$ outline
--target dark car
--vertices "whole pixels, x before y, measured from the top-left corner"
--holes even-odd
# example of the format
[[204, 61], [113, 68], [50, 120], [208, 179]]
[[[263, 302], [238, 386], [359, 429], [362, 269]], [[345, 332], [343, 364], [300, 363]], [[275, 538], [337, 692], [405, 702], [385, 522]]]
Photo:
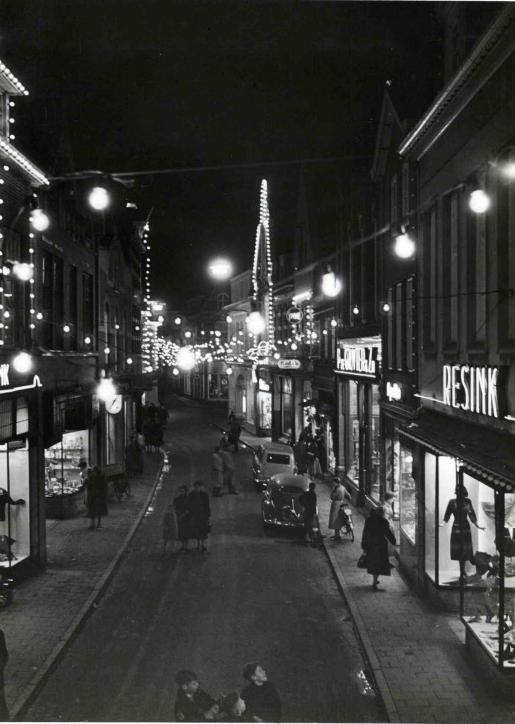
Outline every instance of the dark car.
[[290, 473], [282, 473], [272, 476], [263, 491], [262, 510], [263, 527], [276, 527], [294, 529], [303, 529], [303, 509], [298, 500], [300, 496], [307, 490], [310, 480], [307, 476]]
[[292, 448], [286, 445], [278, 443], [268, 443], [265, 445], [261, 445], [254, 451], [253, 460], [253, 479], [258, 491], [264, 490], [272, 477], [281, 474], [293, 474], [297, 472], [294, 455]]

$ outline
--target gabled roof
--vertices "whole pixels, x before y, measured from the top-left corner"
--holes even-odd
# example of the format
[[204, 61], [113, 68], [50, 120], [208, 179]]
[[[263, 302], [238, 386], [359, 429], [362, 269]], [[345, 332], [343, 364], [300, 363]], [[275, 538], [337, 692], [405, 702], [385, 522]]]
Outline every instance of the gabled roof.
[[49, 185], [49, 181], [42, 171], [32, 164], [26, 156], [19, 151], [9, 142], [4, 139], [0, 138], [0, 155], [7, 159], [9, 161], [14, 163], [31, 178], [34, 183], [39, 186], [44, 185]]
[[385, 89], [377, 132], [373, 163], [370, 174], [373, 180], [384, 175], [386, 167], [388, 156], [394, 149], [392, 139], [394, 136], [394, 130], [398, 130], [398, 138], [400, 138], [402, 133], [402, 125], [394, 106], [390, 95], [387, 88]]
[[479, 41], [467, 59], [455, 75], [440, 93], [413, 130], [403, 139], [398, 152], [403, 155], [414, 151], [417, 159], [421, 158], [463, 109], [497, 70], [515, 50], [515, 6], [509, 2], [506, 7], [502, 10]]

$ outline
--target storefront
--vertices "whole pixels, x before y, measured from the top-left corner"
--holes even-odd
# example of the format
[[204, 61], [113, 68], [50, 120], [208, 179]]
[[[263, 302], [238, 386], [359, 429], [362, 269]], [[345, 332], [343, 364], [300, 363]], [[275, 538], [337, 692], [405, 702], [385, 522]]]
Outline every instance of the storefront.
[[269, 371], [261, 368], [258, 371], [256, 394], [256, 421], [257, 433], [266, 436], [271, 435], [272, 425], [272, 383]]
[[40, 400], [41, 382], [36, 374], [30, 382], [17, 380], [8, 363], [0, 364], [0, 568], [12, 568], [30, 560], [42, 563], [45, 557], [44, 520], [38, 516], [42, 508], [41, 491], [39, 485], [41, 439], [40, 434]]
[[467, 644], [477, 657], [489, 659], [498, 669], [515, 672], [515, 437], [499, 428], [496, 421], [505, 417], [497, 384], [501, 376], [495, 368], [474, 368], [467, 366], [445, 366], [443, 373], [443, 397], [435, 401], [443, 407], [459, 410], [458, 416], [424, 408], [414, 421], [400, 428], [400, 466], [406, 466], [408, 473], [400, 482], [401, 563], [406, 567], [402, 541], [409, 540], [418, 550], [417, 560], [426, 585], [448, 603], [459, 595], [459, 616], [466, 629]]
[[310, 424], [320, 438], [319, 449], [319, 460], [322, 474], [336, 474], [336, 412], [335, 389], [335, 379], [332, 366], [321, 362], [315, 364], [311, 390], [312, 405], [307, 407], [307, 413], [306, 424]]
[[[404, 437], [402, 445], [399, 429], [402, 425], [407, 425], [414, 417], [418, 408], [417, 400], [413, 394], [413, 384], [411, 375], [393, 374], [382, 370], [387, 379], [383, 379], [383, 396], [381, 400], [381, 425], [383, 445], [383, 466], [384, 473], [381, 483], [381, 499], [387, 517], [394, 530], [397, 541], [400, 535], [400, 491], [403, 490], [404, 500], [404, 514], [405, 528], [408, 532], [407, 538], [414, 546], [413, 533], [407, 520], [409, 516], [408, 512], [412, 474], [413, 453], [411, 449], [406, 447], [406, 441]], [[413, 500], [413, 506], [417, 501]]]
[[93, 436], [91, 428], [92, 424], [92, 401], [90, 396], [63, 396], [50, 399], [53, 435], [47, 434], [47, 442], [44, 453], [45, 509], [47, 518], [64, 518], [74, 516], [84, 512], [84, 487], [87, 471], [92, 463]]
[[303, 401], [311, 398], [312, 394], [311, 380], [313, 371], [312, 363], [307, 361], [293, 358], [278, 359], [277, 367], [272, 370], [273, 392], [273, 405], [272, 436], [274, 440], [289, 441], [293, 442], [297, 441], [306, 425], [306, 413], [305, 406]]
[[352, 339], [343, 339], [338, 341], [336, 362], [337, 392], [338, 404], [340, 408], [340, 417], [343, 423], [339, 432], [339, 458], [348, 484], [356, 493], [359, 504], [365, 504], [367, 498], [376, 504], [380, 499], [380, 467], [381, 454], [379, 386], [381, 363], [381, 337], [375, 336]]

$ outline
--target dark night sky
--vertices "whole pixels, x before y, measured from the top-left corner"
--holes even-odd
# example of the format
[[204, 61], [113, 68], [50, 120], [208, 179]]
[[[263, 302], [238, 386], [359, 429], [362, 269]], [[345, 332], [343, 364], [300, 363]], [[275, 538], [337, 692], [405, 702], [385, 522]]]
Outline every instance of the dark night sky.
[[[0, 5], [0, 56], [32, 93], [18, 102], [16, 112], [16, 144], [49, 173], [56, 171], [57, 148], [66, 137], [72, 150], [73, 168], [124, 171], [279, 161], [372, 154], [384, 83], [390, 78], [401, 118], [426, 107], [441, 83], [441, 27], [432, 2], [271, 3], [134, 0], [3, 0]], [[207, 261], [214, 253], [228, 253], [237, 263], [237, 272], [251, 265], [260, 178], [267, 176], [270, 185], [275, 249], [286, 249], [291, 242], [298, 166], [254, 168], [140, 179], [135, 193], [145, 214], [152, 205], [153, 268], [152, 293], [180, 307], [181, 299], [208, 284], [205, 273]], [[356, 169], [371, 165], [367, 157], [336, 165], [340, 177], [349, 181]]]

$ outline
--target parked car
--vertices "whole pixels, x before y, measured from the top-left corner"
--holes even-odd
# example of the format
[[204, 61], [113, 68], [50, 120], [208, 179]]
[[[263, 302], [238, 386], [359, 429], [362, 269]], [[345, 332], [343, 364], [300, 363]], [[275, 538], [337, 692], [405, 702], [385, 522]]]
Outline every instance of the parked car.
[[297, 472], [294, 455], [292, 448], [286, 445], [278, 443], [269, 443], [265, 445], [259, 445], [253, 455], [253, 476], [254, 482], [258, 490], [262, 491], [273, 475], [284, 473], [288, 473], [292, 474]]
[[263, 492], [262, 511], [263, 527], [275, 527], [299, 529], [303, 529], [303, 509], [298, 500], [301, 494], [307, 490], [310, 480], [308, 476], [292, 473], [280, 473], [271, 477]]

